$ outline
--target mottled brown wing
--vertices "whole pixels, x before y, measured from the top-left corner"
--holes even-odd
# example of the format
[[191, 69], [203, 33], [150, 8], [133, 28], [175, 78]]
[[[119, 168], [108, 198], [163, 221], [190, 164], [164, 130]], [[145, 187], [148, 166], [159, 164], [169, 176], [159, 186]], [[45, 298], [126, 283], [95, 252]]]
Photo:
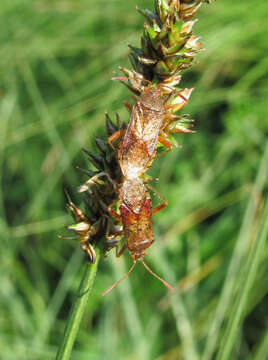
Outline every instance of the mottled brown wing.
[[151, 161], [155, 153], [157, 145], [159, 133], [162, 123], [163, 123], [164, 113], [150, 109], [144, 106], [139, 101], [133, 108], [133, 109], [127, 129], [122, 141], [119, 157], [119, 160], [124, 176], [132, 172], [140, 173], [146, 169]]

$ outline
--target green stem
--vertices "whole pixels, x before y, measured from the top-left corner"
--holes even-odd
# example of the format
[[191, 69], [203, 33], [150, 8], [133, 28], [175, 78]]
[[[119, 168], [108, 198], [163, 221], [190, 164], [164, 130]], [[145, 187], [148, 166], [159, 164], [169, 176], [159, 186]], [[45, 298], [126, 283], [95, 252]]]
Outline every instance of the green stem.
[[84, 274], [79, 287], [78, 293], [75, 298], [69, 317], [65, 330], [63, 339], [60, 345], [56, 358], [56, 360], [66, 360], [70, 359], [71, 352], [78, 332], [82, 317], [84, 313], [87, 303], [88, 297], [92, 289], [97, 270], [99, 260], [100, 256], [100, 251], [97, 247], [95, 250], [96, 254], [96, 259], [95, 264], [86, 264]]

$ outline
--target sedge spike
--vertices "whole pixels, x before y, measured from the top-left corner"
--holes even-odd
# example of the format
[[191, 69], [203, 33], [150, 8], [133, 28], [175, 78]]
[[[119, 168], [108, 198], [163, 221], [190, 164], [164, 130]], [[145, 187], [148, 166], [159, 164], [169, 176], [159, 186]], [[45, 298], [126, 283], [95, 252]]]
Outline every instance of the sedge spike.
[[[128, 249], [134, 262], [127, 274], [103, 293], [104, 296], [131, 273], [137, 261], [141, 261], [146, 270], [165, 285], [169, 290], [173, 290], [169, 284], [153, 272], [143, 260], [147, 250], [154, 242], [152, 215], [166, 207], [167, 201], [159, 194], [153, 190], [164, 203], [153, 209], [146, 179], [148, 170], [155, 159], [176, 147], [181, 148], [172, 134], [193, 134], [192, 125], [186, 114], [178, 114], [189, 101], [193, 88], [178, 88], [183, 71], [191, 67], [197, 54], [202, 50], [199, 36], [194, 35], [193, 28], [198, 19], [193, 19], [203, 2], [210, 3], [212, 0], [155, 0], [155, 12], [137, 9], [145, 18], [144, 30], [141, 40], [141, 49], [129, 45], [132, 70], [119, 66], [119, 70], [124, 74], [112, 78], [112, 80], [122, 82], [134, 95], [134, 105], [124, 101], [125, 106], [131, 114], [127, 125], [123, 124], [117, 114], [115, 125], [107, 113], [106, 122], [107, 140], [96, 138], [96, 143], [99, 153], [94, 154], [84, 150], [90, 163], [96, 170], [83, 170], [88, 177], [87, 181], [78, 187], [78, 192], [83, 193], [86, 210], [82, 210], [75, 205], [67, 193], [67, 207], [72, 213], [77, 223], [67, 228], [75, 233], [76, 237], [91, 264], [95, 262], [95, 250], [100, 244], [105, 253], [112, 248], [117, 246], [121, 238], [126, 237], [124, 250]], [[164, 151], [158, 152], [159, 146], [165, 147]]]

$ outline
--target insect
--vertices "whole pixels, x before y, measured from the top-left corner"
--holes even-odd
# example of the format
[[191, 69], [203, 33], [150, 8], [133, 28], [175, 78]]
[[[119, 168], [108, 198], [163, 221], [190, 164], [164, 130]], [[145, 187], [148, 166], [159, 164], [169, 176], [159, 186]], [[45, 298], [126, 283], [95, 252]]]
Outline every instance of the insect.
[[[88, 191], [95, 192], [100, 185], [102, 190], [106, 188], [111, 192], [113, 190], [115, 195], [112, 196], [110, 205], [105, 205], [95, 193], [93, 199], [100, 215], [99, 220], [96, 224], [90, 225], [89, 221], [81, 211], [68, 198], [68, 208], [73, 211], [78, 224], [67, 227], [78, 235], [78, 240], [81, 244], [83, 249], [87, 254], [92, 263], [95, 259], [95, 253], [92, 244], [95, 235], [104, 227], [103, 222], [106, 221], [105, 227], [107, 231], [105, 232], [107, 249], [116, 246], [118, 257], [122, 255], [127, 248], [129, 250], [133, 263], [131, 268], [127, 274], [108, 289], [102, 294], [104, 295], [111, 291], [117, 284], [130, 274], [137, 262], [140, 261], [149, 272], [158, 279], [170, 290], [173, 290], [167, 283], [152, 271], [144, 261], [143, 257], [146, 255], [147, 248], [151, 246], [154, 241], [152, 225], [152, 215], [164, 208], [168, 204], [165, 200], [157, 208], [152, 209], [150, 194], [147, 190], [146, 186], [155, 191], [158, 196], [163, 199], [154, 189], [139, 176], [128, 178], [121, 173], [121, 178], [113, 178], [112, 175], [101, 169], [100, 171], [79, 188], [79, 192], [83, 192]], [[119, 241], [113, 239], [121, 238], [124, 233], [125, 239], [125, 243], [120, 251], [118, 245]], [[106, 214], [109, 214], [116, 219], [111, 226]], [[119, 203], [120, 215], [113, 208], [113, 203]], [[119, 221], [123, 224], [123, 228], [119, 225]]]
[[[126, 275], [114, 284], [102, 294], [105, 295], [130, 274], [139, 260], [151, 274], [157, 278], [170, 290], [173, 289], [164, 280], [154, 273], [146, 264], [143, 259], [146, 254], [147, 249], [151, 246], [154, 241], [152, 222], [152, 214], [164, 208], [168, 204], [145, 180], [145, 173], [155, 157], [157, 144], [159, 142], [167, 146], [159, 134], [164, 123], [166, 110], [165, 107], [166, 96], [163, 95], [161, 87], [150, 87], [144, 91], [139, 100], [134, 106], [132, 110], [130, 121], [126, 130], [116, 132], [109, 138], [108, 143], [114, 148], [112, 142], [121, 136], [122, 137], [118, 147], [118, 162], [122, 172], [122, 181], [118, 188], [118, 198], [120, 214], [114, 211], [110, 205], [109, 210], [110, 214], [117, 218], [121, 219], [123, 226], [123, 231], [126, 241], [122, 248], [116, 255], [121, 256], [124, 251], [128, 249], [133, 262], [132, 266]], [[146, 186], [150, 187], [159, 196], [164, 200], [162, 204], [153, 209], [150, 196]]]
[[164, 92], [163, 87], [159, 86], [153, 87], [149, 85], [142, 93], [139, 99], [133, 107], [129, 123], [127, 129], [117, 131], [109, 137], [108, 142], [114, 149], [112, 142], [122, 137], [119, 146], [118, 159], [123, 175], [130, 178], [145, 173], [150, 166], [155, 156], [158, 143], [162, 144], [169, 152], [173, 148], [169, 138], [170, 132], [185, 133], [192, 133], [194, 132], [181, 124], [181, 117], [176, 116], [172, 112], [176, 112], [184, 106], [187, 102], [193, 89], [185, 89], [179, 93], [173, 104], [166, 104], [168, 99], [171, 95]]
[[169, 290], [174, 290], [168, 283], [153, 272], [144, 261], [143, 258], [146, 254], [147, 249], [151, 246], [154, 241], [154, 238], [152, 224], [152, 214], [157, 212], [164, 208], [167, 204], [166, 201], [152, 210], [151, 198], [142, 180], [138, 177], [130, 179], [125, 178], [120, 186], [119, 192], [120, 214], [116, 212], [110, 207], [109, 212], [115, 217], [121, 219], [123, 226], [123, 230], [126, 241], [121, 250], [117, 253], [117, 257], [121, 256], [126, 249], [128, 249], [133, 262], [129, 271], [119, 280], [112, 285], [102, 294], [103, 296], [110, 292], [113, 288], [128, 276], [132, 272], [138, 260], [141, 262], [147, 271], [163, 283]]
[[[192, 131], [172, 123], [178, 119], [172, 114], [172, 110], [183, 107], [188, 100], [184, 95], [178, 94], [179, 101], [172, 105], [166, 105], [169, 95], [164, 93], [163, 88], [159, 86], [154, 87], [148, 86], [144, 90], [139, 99], [133, 107], [131, 113], [131, 117], [127, 129], [120, 128], [111, 135], [108, 140], [108, 144], [116, 151], [112, 142], [121, 137], [117, 150], [118, 167], [121, 171], [121, 176], [114, 179], [104, 171], [101, 171], [90, 179], [80, 188], [79, 192], [85, 191], [97, 180], [101, 177], [106, 177], [106, 183], [112, 183], [116, 194], [115, 199], [107, 208], [107, 212], [123, 224], [123, 230], [118, 227], [118, 231], [111, 233], [107, 230], [106, 237], [108, 246], [116, 246], [117, 250], [117, 256], [121, 256], [126, 249], [129, 250], [133, 263], [130, 269], [126, 275], [106, 290], [103, 294], [104, 295], [111, 291], [115, 286], [129, 275], [139, 260], [149, 272], [158, 279], [170, 290], [173, 290], [166, 282], [152, 271], [144, 261], [144, 257], [148, 248], [153, 244], [154, 238], [152, 224], [152, 215], [164, 208], [167, 204], [166, 200], [151, 187], [146, 180], [146, 173], [156, 155], [156, 151], [158, 143], [162, 144], [170, 151], [172, 147], [168, 137], [170, 131], [177, 132], [192, 132]], [[146, 187], [148, 187], [156, 193], [159, 197], [163, 199], [163, 203], [153, 209], [149, 192]], [[125, 243], [122, 248], [118, 252], [118, 240], [114, 240], [114, 238], [122, 237], [123, 233], [125, 237]], [[119, 215], [113, 208], [114, 203], [119, 203]], [[190, 96], [190, 91], [186, 91], [185, 95]], [[172, 130], [170, 127], [171, 123], [173, 126]]]

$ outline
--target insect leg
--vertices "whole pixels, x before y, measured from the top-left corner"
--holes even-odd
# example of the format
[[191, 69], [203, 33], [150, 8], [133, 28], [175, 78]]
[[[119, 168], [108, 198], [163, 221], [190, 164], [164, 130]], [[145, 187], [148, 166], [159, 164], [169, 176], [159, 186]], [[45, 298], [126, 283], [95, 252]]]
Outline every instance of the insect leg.
[[116, 236], [121, 235], [122, 238], [122, 232], [120, 232], [117, 234], [108, 235], [108, 238], [105, 239], [107, 239], [106, 242], [107, 251], [115, 247], [116, 249], [116, 257], [120, 257], [123, 254], [127, 247], [127, 243], [123, 243], [125, 244], [119, 250], [120, 245], [119, 243], [121, 239], [111, 240]]
[[107, 212], [112, 216], [117, 219], [121, 220], [121, 218], [120, 214], [119, 214], [112, 208], [116, 201], [112, 203], [107, 207]]
[[[104, 251], [104, 257], [106, 258], [108, 250], [109, 251], [115, 247], [116, 249], [116, 257], [120, 257], [122, 255], [126, 248], [126, 243], [124, 244], [120, 250], [119, 249], [120, 244], [119, 243], [122, 237], [123, 231], [123, 229], [118, 230], [111, 232], [110, 233], [111, 227], [111, 218], [108, 218], [107, 222], [106, 235], [105, 233], [106, 241]], [[115, 238], [119, 236], [121, 237], [119, 238]]]
[[111, 218], [107, 215], [104, 215], [104, 216], [107, 220], [106, 230], [105, 235], [107, 242], [108, 246], [110, 243], [113, 247], [116, 243], [118, 243], [119, 240], [113, 240], [114, 238], [122, 235], [123, 233], [123, 229], [122, 225], [120, 225], [114, 224], [114, 223]]
[[128, 277], [130, 273], [131, 273], [134, 268], [136, 264], [136, 260], [134, 260], [132, 265], [129, 271], [119, 280], [112, 285], [105, 291], [103, 292], [102, 296], [106, 295], [108, 293], [117, 285], [127, 277]]
[[163, 155], [171, 151], [172, 149], [172, 144], [166, 139], [162, 136], [160, 135], [158, 138], [158, 142], [163, 145], [163, 146], [167, 148], [166, 150], [156, 155], [157, 159], [158, 158]]
[[131, 114], [132, 110], [133, 106], [127, 102], [123, 102], [124, 105]]
[[146, 182], [146, 186], [153, 191], [162, 201], [163, 199], [163, 203], [157, 206], [156, 208], [152, 209], [152, 213], [154, 214], [158, 212], [166, 207], [168, 203], [166, 199], [155, 189], [150, 185], [147, 183]]
[[159, 180], [159, 178], [153, 177], [145, 173], [146, 174], [142, 174], [141, 176], [141, 180], [142, 179], [144, 184], [146, 184], [146, 185], [152, 182], [160, 181]]
[[[116, 229], [120, 227], [118, 226], [114, 226], [112, 223], [111, 225], [112, 219], [107, 216], [108, 220], [107, 219], [106, 235], [105, 233], [106, 241], [104, 255], [106, 255], [106, 252], [115, 247], [116, 247], [116, 253], [118, 250], [119, 242], [121, 239], [123, 231], [121, 227], [120, 228], [120, 229]], [[111, 230], [112, 225], [116, 230]], [[120, 239], [116, 238], [120, 235]]]
[[119, 130], [117, 131], [109, 137], [107, 143], [108, 141], [109, 146], [114, 150], [115, 150], [114, 145], [111, 143], [116, 140], [122, 136], [124, 132], [124, 130]]
[[127, 244], [126, 241], [120, 250], [118, 250], [119, 248], [117, 245], [116, 249], [116, 257], [120, 257], [124, 252], [127, 248]]

